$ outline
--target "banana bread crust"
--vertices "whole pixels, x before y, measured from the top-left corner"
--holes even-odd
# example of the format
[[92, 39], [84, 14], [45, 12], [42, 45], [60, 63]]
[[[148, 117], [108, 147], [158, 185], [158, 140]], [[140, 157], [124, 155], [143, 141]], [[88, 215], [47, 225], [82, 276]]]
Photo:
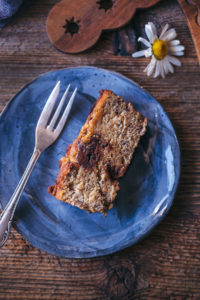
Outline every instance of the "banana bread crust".
[[54, 185], [49, 187], [48, 191], [58, 199], [76, 206], [89, 212], [101, 212], [105, 215], [112, 206], [118, 190], [119, 186], [118, 178], [123, 176], [132, 158], [133, 153], [139, 142], [140, 138], [146, 131], [147, 119], [143, 117], [140, 113], [135, 111], [131, 103], [127, 103], [120, 97], [115, 95], [112, 91], [106, 90], [102, 90], [78, 136], [71, 145], [67, 147], [65, 156], [59, 161], [60, 172]]

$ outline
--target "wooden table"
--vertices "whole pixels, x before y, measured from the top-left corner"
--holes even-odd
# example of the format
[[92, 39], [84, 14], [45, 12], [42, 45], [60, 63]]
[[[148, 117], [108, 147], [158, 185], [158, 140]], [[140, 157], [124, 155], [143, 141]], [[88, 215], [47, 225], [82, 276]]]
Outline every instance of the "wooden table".
[[112, 50], [112, 32], [105, 32], [95, 47], [81, 55], [66, 55], [56, 50], [50, 43], [46, 34], [45, 23], [46, 17], [51, 8], [57, 2], [52, 0], [36, 0], [8, 25], [0, 31], [0, 112], [20, 88], [39, 75], [49, 71], [80, 65], [91, 65], [117, 71], [137, 82], [151, 93], [163, 106], [168, 113], [176, 130], [180, 144], [182, 156], [182, 169], [180, 183], [173, 205], [168, 215], [154, 231], [141, 242], [123, 251], [107, 256], [91, 259], [67, 259], [55, 257], [39, 250], [26, 243], [16, 231], [12, 229], [10, 238], [7, 243], [0, 251], [0, 299], [168, 299], [172, 300], [193, 299], [200, 299], [200, 151], [200, 70], [193, 43], [183, 14], [176, 0], [164, 0], [154, 7], [144, 11], [138, 11], [135, 17], [136, 22], [141, 29], [147, 21], [154, 21], [157, 26], [162, 25], [167, 22], [176, 28], [179, 38], [186, 48], [185, 55], [182, 59], [182, 68], [177, 68], [175, 74], [163, 79], [146, 78], [143, 71], [149, 59], [144, 58], [134, 59], [128, 56], [114, 56]]

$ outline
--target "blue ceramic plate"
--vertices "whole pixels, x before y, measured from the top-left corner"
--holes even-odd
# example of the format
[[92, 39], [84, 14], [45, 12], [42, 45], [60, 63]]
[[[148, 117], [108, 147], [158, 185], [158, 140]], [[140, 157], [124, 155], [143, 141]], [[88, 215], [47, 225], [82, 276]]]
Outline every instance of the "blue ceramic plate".
[[[17, 208], [15, 216], [15, 226], [25, 239], [40, 249], [59, 256], [80, 258], [98, 256], [112, 253], [134, 244], [148, 233], [164, 217], [172, 203], [179, 179], [180, 165], [180, 152], [176, 136], [170, 120], [159, 103], [150, 95], [132, 81], [116, 73], [101, 69], [89, 67], [78, 67], [48, 73], [38, 78], [21, 90], [6, 107], [0, 117], [0, 201], [3, 209], [6, 205], [22, 175], [33, 151], [35, 129], [39, 116], [50, 93], [56, 82], [61, 80], [61, 94], [70, 82], [73, 87], [78, 87], [78, 94], [75, 100], [68, 123], [58, 141], [42, 154], [32, 174]], [[90, 108], [98, 96], [101, 89], [110, 89], [128, 101], [132, 102], [135, 108], [148, 118], [148, 125], [147, 130], [134, 154], [133, 160], [126, 174], [120, 181], [120, 188], [114, 206], [108, 213], [107, 218], [99, 213], [91, 214], [56, 199], [48, 194], [47, 190], [48, 186], [53, 184], [59, 170], [58, 161], [65, 153], [65, 149], [77, 136], [89, 113]]]

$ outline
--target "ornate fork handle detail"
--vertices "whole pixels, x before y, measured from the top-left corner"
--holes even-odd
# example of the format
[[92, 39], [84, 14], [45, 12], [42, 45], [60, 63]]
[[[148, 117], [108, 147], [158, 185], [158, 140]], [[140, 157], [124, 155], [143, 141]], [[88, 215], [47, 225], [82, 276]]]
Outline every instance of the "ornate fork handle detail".
[[22, 176], [20, 181], [17, 186], [15, 191], [12, 196], [10, 200], [3, 211], [0, 217], [0, 247], [4, 245], [4, 244], [7, 240], [10, 232], [10, 229], [12, 222], [14, 214], [16, 208], [21, 195], [24, 189], [33, 169], [39, 157], [40, 157], [41, 151], [35, 148], [31, 158]]

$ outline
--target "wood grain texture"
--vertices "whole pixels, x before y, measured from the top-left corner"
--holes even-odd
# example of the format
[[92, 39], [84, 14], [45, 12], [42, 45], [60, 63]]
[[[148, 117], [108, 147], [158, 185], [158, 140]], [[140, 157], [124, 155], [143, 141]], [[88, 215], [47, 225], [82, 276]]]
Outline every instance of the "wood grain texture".
[[159, 2], [161, 0], [136, 0], [132, 1], [126, 0], [114, 0], [116, 1], [108, 0], [86, 0], [78, 0], [74, 1], [68, 0], [62, 0], [53, 7], [50, 12], [47, 19], [46, 25], [49, 38], [56, 48], [67, 53], [79, 53], [84, 51], [94, 45], [98, 40], [103, 30], [105, 29], [109, 30], [118, 28], [128, 23], [135, 13], [136, 8], [149, 7]]
[[182, 169], [180, 183], [173, 205], [169, 213], [160, 225], [147, 237], [139, 243], [123, 251], [104, 257], [92, 259], [68, 259], [58, 258], [47, 254], [27, 244], [13, 228], [7, 244], [0, 251], [0, 299], [131, 299], [160, 299], [181, 300], [200, 299], [200, 154], [200, 133], [199, 129], [200, 111], [200, 71], [194, 45], [182, 11], [178, 3], [174, 0], [164, 0], [151, 9], [137, 12], [134, 19], [139, 25], [136, 34], [144, 36], [144, 24], [148, 21], [153, 21], [159, 29], [166, 21], [177, 30], [179, 39], [186, 48], [185, 55], [181, 58], [182, 68], [177, 68], [175, 74], [162, 79], [147, 78], [142, 71], [150, 60], [146, 58], [134, 59], [128, 56], [114, 56], [112, 50], [112, 33], [104, 33], [95, 47], [81, 55], [66, 55], [56, 50], [50, 43], [47, 36], [45, 26], [46, 16], [56, 2], [52, 0], [35, 0], [30, 7], [25, 10], [0, 32], [0, 111], [8, 103], [9, 99], [27, 83], [39, 75], [52, 70], [79, 65], [91, 65], [117, 71], [136, 81], [153, 95], [163, 106], [168, 113], [176, 130], [181, 147], [182, 159]]

